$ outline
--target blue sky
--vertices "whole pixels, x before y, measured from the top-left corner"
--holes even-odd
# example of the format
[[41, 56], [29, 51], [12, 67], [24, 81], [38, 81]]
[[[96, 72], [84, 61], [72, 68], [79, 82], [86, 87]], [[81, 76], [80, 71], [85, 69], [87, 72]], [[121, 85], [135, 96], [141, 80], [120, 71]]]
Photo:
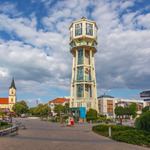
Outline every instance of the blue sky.
[[150, 0], [90, 0], [38, 0], [1, 0], [0, 3], [0, 81], [0, 97], [8, 97], [8, 89], [11, 83], [12, 77], [14, 77], [17, 89], [17, 100], [21, 100], [23, 99], [31, 106], [35, 106], [37, 98], [41, 103], [45, 103], [57, 97], [70, 96], [70, 89], [72, 65], [72, 56], [69, 51], [69, 33], [68, 29], [72, 21], [78, 20], [83, 16], [96, 22], [99, 28], [98, 35], [98, 51], [95, 55], [97, 86], [98, 96], [104, 93], [117, 97], [140, 99], [139, 94], [142, 90], [150, 89], [150, 38]]

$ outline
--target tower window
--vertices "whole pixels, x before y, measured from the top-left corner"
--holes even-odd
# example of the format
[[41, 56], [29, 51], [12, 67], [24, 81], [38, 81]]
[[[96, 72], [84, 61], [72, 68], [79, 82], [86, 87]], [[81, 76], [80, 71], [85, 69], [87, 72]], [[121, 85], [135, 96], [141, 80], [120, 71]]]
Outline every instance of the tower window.
[[13, 99], [11, 99], [11, 102], [13, 102]]
[[77, 81], [83, 81], [83, 67], [78, 67], [77, 70]]
[[82, 35], [82, 23], [78, 23], [80, 24], [75, 24], [75, 36]]
[[86, 35], [90, 35], [93, 36], [93, 24], [87, 23], [86, 24]]
[[83, 50], [78, 50], [78, 64], [83, 64]]
[[78, 84], [77, 87], [77, 98], [83, 98], [84, 96], [83, 84]]
[[11, 94], [13, 94], [13, 91], [11, 91]]

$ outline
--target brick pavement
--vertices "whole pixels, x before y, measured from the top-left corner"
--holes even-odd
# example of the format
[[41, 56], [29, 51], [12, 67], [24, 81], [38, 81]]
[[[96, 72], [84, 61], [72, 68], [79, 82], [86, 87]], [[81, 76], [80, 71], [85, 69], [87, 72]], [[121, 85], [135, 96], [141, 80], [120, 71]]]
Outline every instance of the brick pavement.
[[61, 127], [59, 123], [54, 123], [37, 120], [27, 119], [28, 118], [24, 118], [20, 119], [16, 119], [20, 122], [25, 125], [27, 129], [25, 130], [20, 129], [18, 135], [13, 136], [9, 135], [2, 137], [0, 137], [0, 150], [80, 150], [78, 149], [87, 150], [148, 150], [148, 148], [146, 148], [129, 144], [124, 143], [115, 141], [92, 132], [91, 128], [95, 124], [78, 124], [77, 123], [75, 127]]

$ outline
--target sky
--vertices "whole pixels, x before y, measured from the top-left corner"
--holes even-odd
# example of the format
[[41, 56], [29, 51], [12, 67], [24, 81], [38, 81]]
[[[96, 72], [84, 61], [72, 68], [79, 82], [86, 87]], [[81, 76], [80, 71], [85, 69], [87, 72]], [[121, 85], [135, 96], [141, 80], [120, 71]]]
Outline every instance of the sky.
[[36, 106], [36, 100], [43, 104], [57, 97], [69, 97], [70, 95], [71, 78], [72, 70], [72, 55], [69, 50], [69, 27], [73, 21], [80, 20], [84, 15], [87, 19], [95, 21], [99, 29], [98, 32], [98, 51], [95, 55], [95, 65], [97, 85], [97, 95], [99, 96], [104, 93], [114, 96], [116, 98], [131, 98], [140, 99], [140, 92], [144, 90], [150, 89], [150, 0], [0, 0], [0, 97], [8, 97], [8, 91], [13, 77], [14, 77], [17, 90], [17, 101], [25, 100], [30, 107]]

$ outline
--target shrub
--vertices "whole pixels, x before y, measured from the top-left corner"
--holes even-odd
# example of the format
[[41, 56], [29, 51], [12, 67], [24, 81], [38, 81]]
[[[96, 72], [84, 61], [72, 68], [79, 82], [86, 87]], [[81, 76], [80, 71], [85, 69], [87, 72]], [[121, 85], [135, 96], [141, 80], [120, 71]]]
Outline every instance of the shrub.
[[150, 111], [146, 111], [148, 112], [143, 113], [140, 117], [136, 119], [135, 125], [137, 129], [145, 130], [150, 132]]
[[113, 132], [112, 135], [112, 139], [119, 141], [120, 141], [132, 144], [139, 145], [143, 146], [146, 145], [149, 147], [150, 147], [150, 133], [145, 131], [139, 130], [125, 130], [127, 131], [123, 131]]
[[97, 111], [94, 109], [91, 108], [87, 111], [86, 116], [87, 117], [97, 117]]
[[93, 122], [97, 120], [99, 118], [97, 117], [87, 117], [86, 120], [88, 122], [90, 122], [90, 120]]
[[1, 122], [1, 126], [8, 125], [8, 122]]
[[135, 128], [127, 126], [123, 126], [113, 125], [96, 125], [98, 126], [93, 126], [92, 129], [93, 131], [102, 135], [106, 136], [110, 135], [109, 134], [108, 128], [111, 127], [111, 132], [115, 132], [127, 130], [135, 130]]
[[63, 119], [67, 120], [65, 119], [68, 119], [68, 117], [69, 116], [65, 115], [64, 114]]
[[142, 109], [142, 113], [144, 113], [148, 111], [149, 111], [149, 106], [147, 106]]

